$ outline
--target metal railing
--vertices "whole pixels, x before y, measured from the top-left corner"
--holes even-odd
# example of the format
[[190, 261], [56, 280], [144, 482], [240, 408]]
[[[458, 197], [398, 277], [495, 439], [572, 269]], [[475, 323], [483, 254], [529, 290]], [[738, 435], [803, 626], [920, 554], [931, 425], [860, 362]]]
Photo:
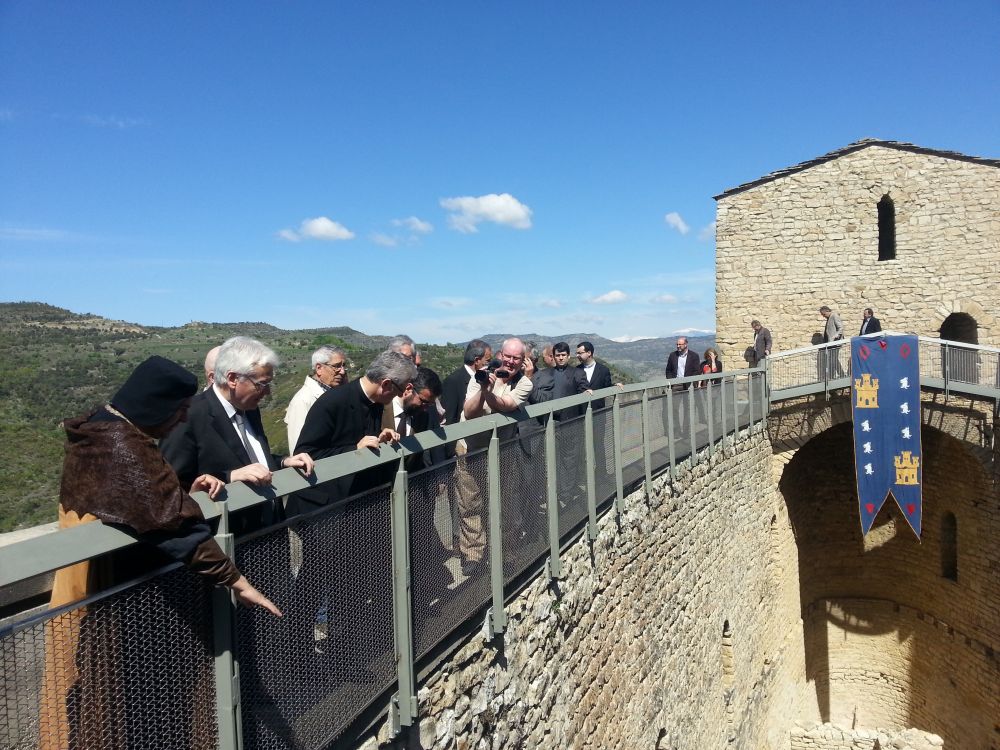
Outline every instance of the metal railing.
[[[26, 613], [0, 625], [2, 748], [204, 747], [233, 748], [324, 748], [362, 715], [388, 707], [394, 728], [412, 725], [418, 715], [416, 672], [453, 633], [484, 616], [489, 633], [500, 634], [506, 627], [505, 600], [537, 570], [558, 579], [563, 550], [582, 533], [595, 539], [599, 514], [619, 511], [626, 489], [676, 468], [684, 460], [728, 448], [768, 411], [763, 369], [636, 384], [530, 406], [513, 416], [492, 415], [410, 437], [378, 451], [359, 451], [319, 461], [309, 481], [291, 469], [276, 472], [270, 489], [230, 483], [217, 502], [197, 497], [207, 517], [218, 522], [217, 538], [247, 576], [285, 612], [281, 619], [258, 609], [237, 609], [230, 593], [175, 565], [63, 608]], [[129, 535], [98, 522], [0, 547], [0, 591], [86, 559], [96, 564], [136, 543]], [[297, 491], [387, 463], [398, 466], [392, 483], [234, 540], [229, 516]], [[478, 514], [485, 541], [482, 564], [464, 575], [457, 557], [455, 495], [478, 498]], [[474, 435], [488, 436], [488, 447], [408, 474], [401, 459]], [[558, 421], [553, 412], [579, 406], [583, 415]]]
[[[919, 336], [921, 386], [952, 392], [995, 399], [1000, 398], [1000, 349], [928, 337]], [[774, 402], [851, 386], [851, 350], [849, 339], [776, 353], [764, 360], [770, 401]], [[891, 331], [864, 337], [875, 341]]]

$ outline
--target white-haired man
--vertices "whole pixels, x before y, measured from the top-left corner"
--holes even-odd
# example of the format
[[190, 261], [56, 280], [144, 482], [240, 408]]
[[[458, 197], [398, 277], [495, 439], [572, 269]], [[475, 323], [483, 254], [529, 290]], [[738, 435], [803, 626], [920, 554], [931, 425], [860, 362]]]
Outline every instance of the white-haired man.
[[307, 475], [311, 474], [314, 462], [308, 454], [285, 456], [272, 453], [262, 423], [258, 405], [270, 391], [279, 359], [275, 352], [260, 342], [246, 337], [232, 337], [222, 344], [216, 359], [213, 386], [193, 397], [186, 422], [161, 441], [160, 448], [185, 487], [190, 487], [199, 475], [208, 474], [227, 482], [243, 481], [254, 485], [269, 485], [273, 472], [285, 467], [296, 467]]
[[[504, 341], [500, 350], [500, 366], [492, 372], [479, 369], [469, 381], [461, 418], [461, 422], [492, 413], [510, 413], [523, 407], [532, 391], [532, 382], [525, 372], [525, 346], [519, 338], [511, 338]], [[462, 558], [462, 573], [467, 576], [472, 575], [482, 563], [487, 540], [484, 528], [482, 511], [484, 490], [465, 464], [465, 460], [460, 458], [456, 472], [456, 481], [459, 497], [459, 509], [460, 523], [459, 546]], [[487, 431], [458, 442], [456, 450], [460, 457], [465, 453], [488, 447], [491, 433]], [[516, 425], [503, 430], [499, 437], [508, 437], [516, 434]]]
[[347, 368], [346, 352], [339, 347], [324, 345], [315, 350], [311, 356], [312, 372], [305, 379], [304, 384], [289, 402], [284, 420], [287, 426], [288, 449], [293, 450], [296, 445], [308, 412], [317, 399], [326, 391], [341, 385], [347, 381], [346, 366]]

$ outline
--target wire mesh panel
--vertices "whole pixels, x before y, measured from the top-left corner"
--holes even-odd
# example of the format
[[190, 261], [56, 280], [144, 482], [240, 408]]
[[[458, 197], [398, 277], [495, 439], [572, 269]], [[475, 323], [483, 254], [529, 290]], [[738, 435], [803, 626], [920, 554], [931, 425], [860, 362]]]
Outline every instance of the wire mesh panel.
[[587, 476], [585, 452], [585, 416], [580, 416], [559, 422], [555, 424], [557, 498], [559, 505], [558, 515], [560, 536], [564, 535], [580, 522], [588, 517], [587, 498]]
[[920, 369], [921, 376], [936, 378], [944, 377], [944, 346], [927, 343], [921, 341], [918, 349], [919, 353]]
[[810, 385], [824, 380], [824, 371], [825, 356], [821, 350], [811, 349], [806, 351], [769, 358], [769, 373], [772, 391]]
[[622, 405], [620, 409], [620, 416], [622, 428], [622, 450], [623, 482], [627, 485], [639, 480], [645, 475], [644, 464], [642, 418], [642, 406], [640, 401]]
[[664, 466], [669, 465], [670, 458], [668, 436], [668, 417], [667, 413], [668, 401], [666, 394], [649, 395], [647, 407], [650, 418], [647, 428], [650, 442], [650, 451], [652, 467], [654, 472]]
[[[460, 459], [409, 475], [408, 491], [411, 562], [411, 585], [414, 651], [416, 658], [421, 658], [454, 628], [482, 605], [489, 593], [480, 587], [488, 560], [488, 538], [482, 550], [484, 563], [469, 578], [462, 574], [461, 537], [460, 529], [454, 526], [449, 503], [448, 484], [458, 484], [462, 492], [468, 492], [470, 477], [477, 490], [483, 488], [482, 507], [479, 513], [484, 534], [488, 535], [488, 486], [485, 473], [485, 454], [476, 454], [471, 460]], [[459, 474], [459, 461], [464, 461], [470, 475], [464, 477]], [[463, 498], [463, 509], [468, 506]]]
[[202, 579], [186, 569], [179, 569], [88, 602], [85, 606], [60, 609], [54, 618], [48, 611], [0, 632], [3, 684], [0, 696], [0, 747], [88, 750], [131, 748], [213, 748], [217, 746], [214, 668], [210, 615], [211, 589]]
[[285, 614], [279, 619], [260, 609], [240, 610], [237, 626], [244, 746], [248, 748], [317, 748], [327, 746], [347, 725], [396, 679], [393, 633], [391, 517], [389, 488], [381, 487], [303, 518], [293, 525], [242, 541], [237, 548], [237, 563], [245, 573]]
[[742, 376], [736, 379], [734, 387], [734, 396], [736, 404], [737, 424], [740, 429], [744, 429], [748, 427], [750, 423], [750, 406], [749, 402], [750, 396], [748, 377]]
[[607, 407], [593, 412], [596, 497], [598, 505], [616, 493], [614, 446], [613, 421], [612, 407]]
[[549, 551], [546, 497], [547, 479], [544, 429], [533, 420], [521, 424], [519, 437], [505, 441], [500, 447], [499, 462], [503, 535], [504, 581], [508, 583], [526, 570]]

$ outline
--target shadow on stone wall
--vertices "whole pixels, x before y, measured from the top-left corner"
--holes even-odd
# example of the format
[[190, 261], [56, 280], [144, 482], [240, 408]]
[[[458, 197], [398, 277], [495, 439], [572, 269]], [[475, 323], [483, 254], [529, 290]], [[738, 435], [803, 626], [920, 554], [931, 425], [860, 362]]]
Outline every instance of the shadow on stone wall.
[[[861, 727], [917, 727], [944, 735], [948, 747], [991, 747], [996, 741], [991, 723], [1000, 713], [1000, 702], [995, 689], [1000, 677], [993, 645], [1000, 630], [1000, 592], [995, 573], [999, 565], [994, 535], [1000, 526], [996, 492], [983, 465], [983, 451], [925, 424], [921, 432], [924, 455], [924, 522], [922, 542], [912, 533], [892, 499], [888, 499], [867, 538], [861, 535], [853, 460], [853, 440], [850, 422], [826, 429], [805, 443], [786, 466], [779, 484], [798, 548], [806, 679], [816, 695], [821, 721]], [[950, 512], [958, 519], [959, 571], [957, 582], [942, 576], [940, 542], [942, 516]]]

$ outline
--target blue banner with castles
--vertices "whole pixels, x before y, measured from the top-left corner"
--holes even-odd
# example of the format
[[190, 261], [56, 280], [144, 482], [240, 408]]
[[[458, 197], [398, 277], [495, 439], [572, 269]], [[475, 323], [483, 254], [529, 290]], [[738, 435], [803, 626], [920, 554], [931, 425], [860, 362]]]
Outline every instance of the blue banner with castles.
[[855, 337], [851, 340], [852, 372], [852, 408], [854, 431], [855, 462], [862, 533], [867, 534], [890, 492], [918, 539], [921, 533], [922, 502], [921, 497], [922, 455], [920, 435], [920, 384], [917, 335], [877, 335], [868, 337]]

